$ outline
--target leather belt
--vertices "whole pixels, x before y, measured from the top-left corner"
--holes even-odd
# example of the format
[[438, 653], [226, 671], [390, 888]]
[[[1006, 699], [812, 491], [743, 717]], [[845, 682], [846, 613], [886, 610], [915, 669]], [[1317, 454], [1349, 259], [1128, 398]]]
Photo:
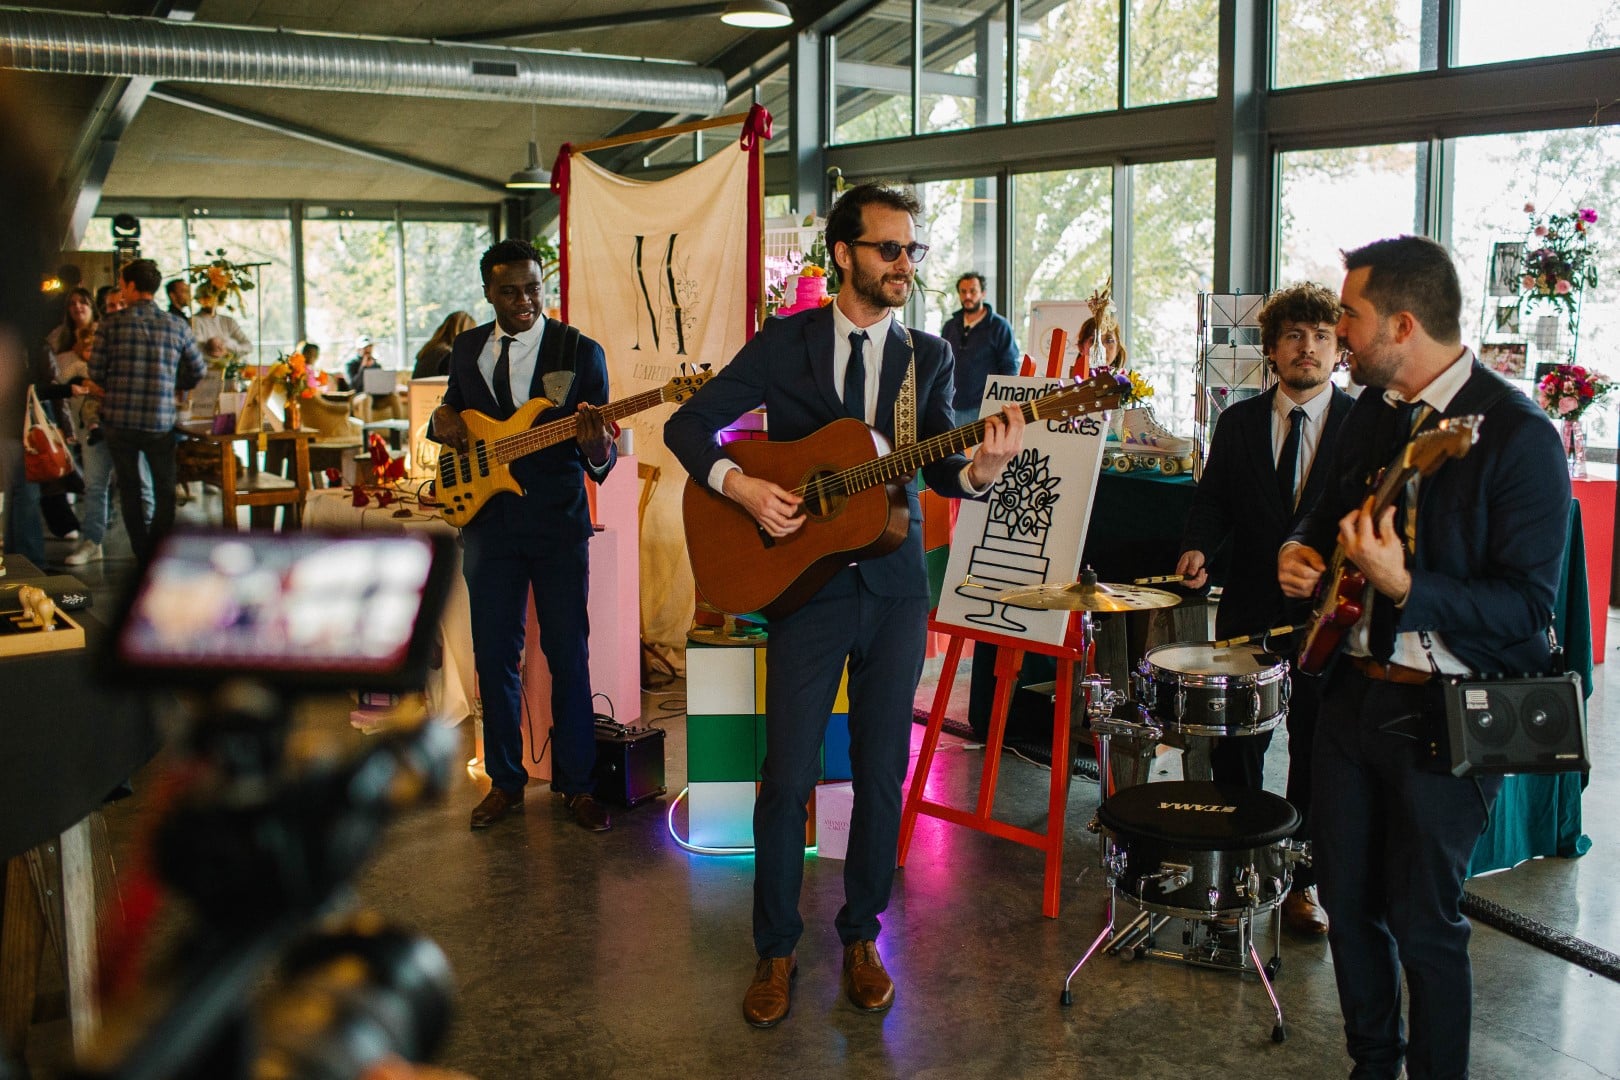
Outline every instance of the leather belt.
[[1370, 657], [1348, 656], [1348, 660], [1358, 671], [1371, 680], [1390, 682], [1405, 685], [1423, 685], [1433, 680], [1433, 673], [1396, 663], [1384, 664]]

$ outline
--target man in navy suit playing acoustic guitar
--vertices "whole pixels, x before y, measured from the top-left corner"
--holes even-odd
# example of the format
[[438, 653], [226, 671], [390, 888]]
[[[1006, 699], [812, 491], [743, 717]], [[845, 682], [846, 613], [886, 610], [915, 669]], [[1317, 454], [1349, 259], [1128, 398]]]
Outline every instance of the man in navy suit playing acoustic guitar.
[[469, 433], [460, 413], [470, 408], [504, 421], [533, 397], [557, 403], [540, 411], [536, 423], [576, 414], [576, 438], [515, 460], [510, 468], [525, 494], [497, 493], [463, 529], [463, 571], [469, 590], [475, 664], [482, 698], [485, 766], [493, 787], [471, 814], [471, 828], [481, 829], [522, 808], [527, 779], [521, 743], [521, 669], [529, 591], [533, 589], [541, 643], [552, 676], [552, 789], [562, 794], [577, 823], [589, 831], [604, 831], [612, 825], [605, 809], [593, 798], [595, 750], [594, 720], [588, 663], [587, 544], [593, 532], [583, 480], [586, 471], [601, 483], [616, 460], [610, 430], [597, 409], [609, 396], [604, 350], [597, 343], [542, 313], [540, 258], [529, 243], [508, 239], [489, 247], [479, 263], [486, 297], [495, 310], [496, 320], [460, 334], [453, 343], [446, 394], [432, 421], [437, 440], [465, 452]]
[[[1227, 547], [1230, 563], [1216, 617], [1217, 638], [1253, 635], [1273, 626], [1304, 623], [1310, 605], [1284, 598], [1275, 574], [1274, 552], [1324, 490], [1337, 431], [1355, 400], [1329, 381], [1339, 353], [1337, 330], [1339, 305], [1335, 295], [1316, 283], [1302, 283], [1275, 293], [1259, 314], [1262, 352], [1278, 382], [1269, 391], [1231, 405], [1221, 415], [1183, 533], [1183, 552], [1176, 568], [1191, 589], [1208, 582], [1207, 561], [1219, 548]], [[1287, 797], [1303, 817], [1295, 838], [1308, 839], [1311, 755], [1320, 695], [1320, 677], [1294, 672], [1287, 713], [1288, 747]], [[1258, 790], [1264, 787], [1264, 761], [1272, 733], [1220, 738], [1210, 755], [1214, 781]], [[1283, 921], [1294, 933], [1324, 935], [1329, 927], [1316, 899], [1314, 870], [1301, 863], [1283, 903]], [[1293, 651], [1291, 636], [1266, 642], [1266, 647], [1285, 656]]]
[[[1404, 235], [1346, 252], [1339, 335], [1349, 347], [1352, 378], [1367, 387], [1342, 425], [1330, 486], [1278, 554], [1279, 581], [1286, 596], [1307, 598], [1322, 579], [1335, 546], [1364, 574], [1372, 599], [1326, 671], [1314, 753], [1313, 846], [1321, 898], [1331, 920], [1329, 936], [1353, 1077], [1424, 1080], [1468, 1075], [1472, 990], [1468, 922], [1460, 912], [1466, 868], [1501, 785], [1500, 776], [1457, 776], [1422, 761], [1424, 745], [1443, 724], [1438, 675], [1528, 674], [1550, 670], [1549, 629], [1564, 553], [1571, 490], [1558, 433], [1526, 395], [1480, 364], [1460, 340], [1460, 285], [1448, 252], [1432, 240]], [[1478, 442], [1407, 487], [1407, 519], [1398, 519], [1395, 504], [1374, 518], [1371, 477], [1427, 431], [1431, 447], [1446, 439], [1440, 419], [1479, 416]], [[1401, 1024], [1402, 973], [1409, 993], [1409, 1025]]]
[[[746, 1021], [757, 1027], [772, 1027], [788, 1014], [802, 920], [799, 911], [807, 803], [819, 774], [819, 751], [846, 660], [854, 799], [844, 876], [846, 902], [834, 921], [843, 947], [842, 986], [850, 1002], [861, 1011], [882, 1012], [892, 1005], [895, 990], [875, 946], [893, 883], [914, 697], [923, 664], [929, 592], [923, 558], [918, 495], [909, 490], [909, 531], [899, 547], [886, 555], [844, 567], [802, 606], [770, 623], [767, 659], [766, 754], [755, 812], [754, 944], [759, 959], [742, 1005]], [[894, 309], [904, 305], [927, 247], [914, 241], [918, 203], [908, 193], [868, 183], [848, 190], [829, 213], [825, 240], [843, 282], [834, 304], [768, 323], [733, 360], [666, 423], [665, 440], [695, 480], [745, 508], [769, 538], [787, 538], [805, 524], [801, 497], [770, 481], [747, 475], [724, 453], [716, 434], [744, 413], [765, 405], [771, 441], [803, 439], [841, 417], [857, 417], [895, 441], [897, 402], [913, 397], [918, 440], [952, 430], [953, 356], [943, 340], [899, 325]], [[990, 421], [975, 457], [951, 453], [921, 470], [930, 487], [949, 498], [985, 494], [1022, 445], [1023, 414], [1010, 406]], [[915, 393], [902, 391], [910, 370]]]

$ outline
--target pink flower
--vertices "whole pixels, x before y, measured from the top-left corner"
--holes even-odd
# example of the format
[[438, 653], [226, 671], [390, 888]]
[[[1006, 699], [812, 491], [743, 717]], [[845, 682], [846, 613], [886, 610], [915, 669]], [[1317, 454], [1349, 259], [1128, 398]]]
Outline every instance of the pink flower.
[[1523, 276], [1522, 281], [1522, 287], [1527, 290], [1533, 288], [1535, 285], [1535, 280], [1534, 276], [1528, 274]]
[[1548, 235], [1548, 230], [1546, 226], [1542, 225], [1543, 226], [1538, 226], [1533, 230], [1535, 235], [1539, 237], [1544, 237]]
[[1528, 201], [1524, 204], [1523, 211], [1528, 214], [1533, 214], [1535, 211], [1535, 206], [1533, 202]]
[[1555, 286], [1555, 292], [1560, 295], [1567, 295], [1571, 290], [1571, 285], [1569, 281], [1564, 279], [1560, 279]]
[[1597, 211], [1593, 208], [1581, 208], [1578, 212], [1577, 216], [1580, 221], [1587, 224], [1595, 224], [1598, 220], [1598, 216]]
[[1578, 400], [1572, 396], [1562, 396], [1558, 402], [1558, 411], [1560, 416], [1565, 416], [1573, 412], [1578, 408], [1579, 404]]

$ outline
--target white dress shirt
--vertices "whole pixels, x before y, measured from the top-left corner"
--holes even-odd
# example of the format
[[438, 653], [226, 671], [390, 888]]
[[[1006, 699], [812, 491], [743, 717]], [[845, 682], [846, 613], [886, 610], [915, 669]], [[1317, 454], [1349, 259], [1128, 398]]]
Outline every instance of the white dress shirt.
[[545, 319], [539, 319], [531, 329], [516, 335], [508, 335], [497, 323], [478, 359], [478, 369], [498, 402], [500, 395], [495, 391], [494, 372], [499, 359], [503, 337], [514, 337], [508, 356], [511, 396], [514, 407], [522, 406], [531, 398], [530, 393], [545, 325]]
[[[1429, 630], [1430, 650], [1425, 650], [1419, 632], [1401, 632], [1396, 634], [1390, 662], [1425, 671], [1430, 671], [1429, 652], [1442, 674], [1471, 675], [1470, 669], [1444, 646], [1441, 634]], [[1435, 413], [1443, 413], [1471, 375], [1474, 359], [1472, 350], [1465, 348], [1458, 359], [1421, 390], [1414, 400], [1431, 407]], [[1346, 636], [1346, 649], [1351, 655], [1370, 656], [1368, 644], [1372, 609], [1369, 604], [1367, 611]], [[1393, 407], [1409, 403], [1395, 391], [1384, 390], [1384, 399]], [[1420, 492], [1418, 512], [1422, 513]]]
[[1271, 426], [1273, 461], [1278, 462], [1292, 422], [1291, 417], [1292, 410], [1297, 407], [1304, 410], [1294, 485], [1295, 496], [1302, 491], [1314, 462], [1325, 425], [1325, 419], [1332, 400], [1331, 385], [1324, 384], [1322, 391], [1303, 404], [1297, 404], [1279, 389], [1274, 398]]
[[215, 337], [222, 338], [228, 351], [239, 357], [245, 356], [254, 350], [252, 343], [235, 319], [215, 312], [209, 313], [200, 313], [190, 318], [193, 335], [200, 345]]

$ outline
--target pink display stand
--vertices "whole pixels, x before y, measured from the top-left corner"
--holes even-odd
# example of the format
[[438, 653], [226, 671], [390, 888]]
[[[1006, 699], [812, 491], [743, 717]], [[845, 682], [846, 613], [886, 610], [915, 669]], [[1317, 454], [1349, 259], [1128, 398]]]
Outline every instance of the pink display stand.
[[822, 306], [828, 297], [825, 277], [801, 276], [797, 279], [795, 303], [778, 309], [775, 315], [784, 316]]
[[[637, 458], [621, 455], [605, 482], [594, 493], [596, 521], [600, 528], [589, 544], [590, 571], [588, 609], [591, 630], [589, 647], [592, 689], [597, 695], [595, 711], [612, 715], [620, 724], [633, 724], [641, 715], [640, 672], [639, 529], [638, 516], [639, 491]], [[550, 757], [547, 735], [551, 722], [551, 674], [539, 644], [538, 625], [530, 609], [523, 662], [524, 710], [522, 727], [524, 760], [531, 779], [550, 780]]]

